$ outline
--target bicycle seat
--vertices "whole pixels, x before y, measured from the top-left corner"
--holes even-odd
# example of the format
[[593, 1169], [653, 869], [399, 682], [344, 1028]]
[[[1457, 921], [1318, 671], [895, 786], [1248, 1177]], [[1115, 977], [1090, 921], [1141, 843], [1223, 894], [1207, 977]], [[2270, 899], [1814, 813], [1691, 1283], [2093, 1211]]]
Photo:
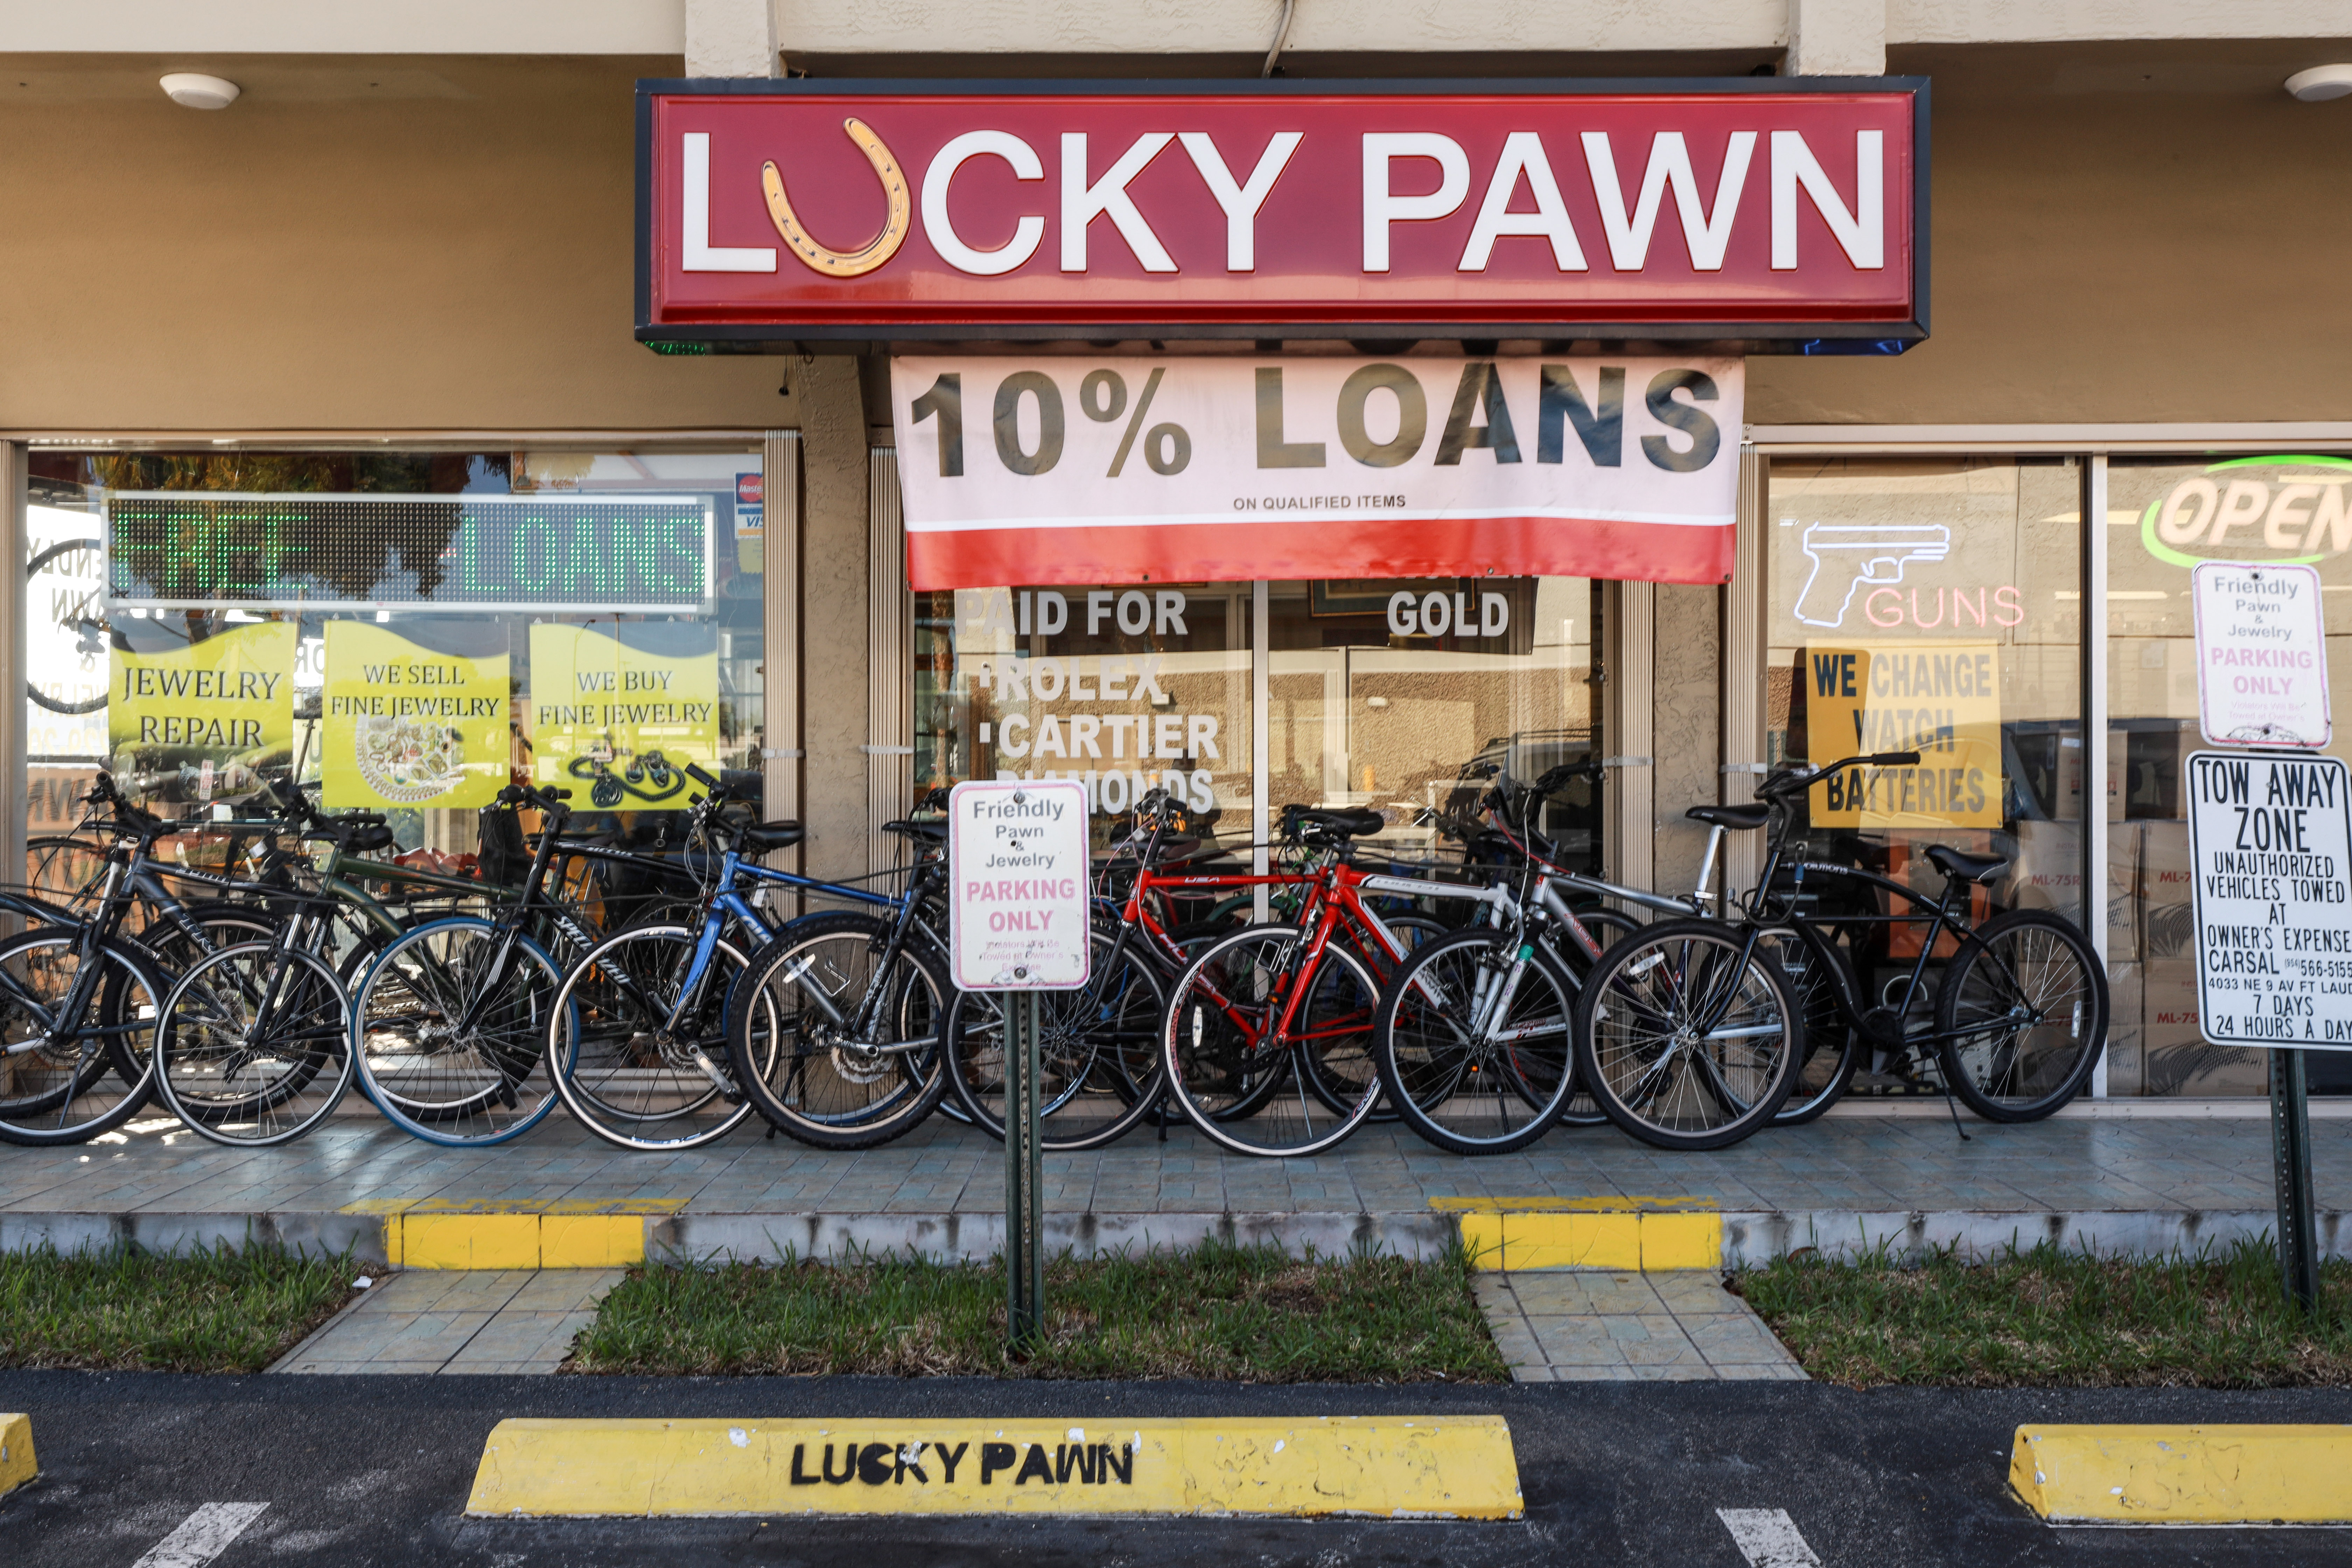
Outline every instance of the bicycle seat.
[[363, 853], [393, 847], [396, 841], [394, 830], [387, 826], [377, 825], [360, 826], [351, 832], [345, 841], [344, 847], [350, 852]]
[[1286, 823], [1299, 829], [1316, 829], [1334, 837], [1349, 837], [1379, 834], [1385, 826], [1387, 819], [1379, 812], [1371, 809], [1315, 808], [1296, 805], [1286, 808]]
[[911, 839], [943, 844], [949, 836], [949, 825], [946, 819], [901, 819], [885, 823], [882, 829]]
[[788, 847], [803, 841], [805, 829], [798, 821], [782, 820], [744, 826], [740, 831], [740, 842], [746, 849], [761, 852]]
[[1929, 862], [1948, 877], [1977, 883], [1987, 883], [2009, 866], [2011, 860], [2004, 857], [1973, 855], [1938, 845], [1928, 847], [1926, 853]]
[[1736, 831], [1752, 830], [1765, 826], [1769, 816], [1769, 806], [1760, 804], [1727, 805], [1705, 805], [1689, 808], [1685, 813], [1686, 818]]

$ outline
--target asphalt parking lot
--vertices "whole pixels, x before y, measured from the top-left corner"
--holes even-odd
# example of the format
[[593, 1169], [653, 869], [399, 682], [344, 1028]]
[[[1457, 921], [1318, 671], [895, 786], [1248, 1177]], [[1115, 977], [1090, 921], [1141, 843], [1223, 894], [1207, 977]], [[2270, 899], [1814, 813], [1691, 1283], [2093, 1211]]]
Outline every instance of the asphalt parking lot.
[[[467, 1565], [693, 1563], [1011, 1563], [1507, 1564], [1567, 1562], [1681, 1567], [2099, 1563], [2168, 1565], [2352, 1563], [2352, 1530], [2051, 1530], [2029, 1516], [2005, 1488], [2011, 1430], [2021, 1421], [2352, 1421], [2347, 1392], [1842, 1390], [1811, 1384], [1370, 1388], [847, 1379], [284, 1378], [0, 1373], [0, 1408], [32, 1412], [44, 1479], [0, 1503], [0, 1555], [15, 1568], [184, 1568], [289, 1563]], [[1528, 1515], [1512, 1522], [909, 1519], [527, 1521], [467, 1520], [461, 1513], [485, 1437], [499, 1418], [525, 1415], [1269, 1415], [1497, 1412], [1510, 1422]]]

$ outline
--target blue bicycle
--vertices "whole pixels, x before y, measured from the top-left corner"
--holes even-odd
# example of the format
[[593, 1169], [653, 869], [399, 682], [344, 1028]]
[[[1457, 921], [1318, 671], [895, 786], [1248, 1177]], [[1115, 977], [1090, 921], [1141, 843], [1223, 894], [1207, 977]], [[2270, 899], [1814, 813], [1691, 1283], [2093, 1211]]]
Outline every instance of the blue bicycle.
[[[950, 989], [944, 963], [944, 824], [891, 823], [920, 849], [905, 889], [896, 893], [769, 868], [756, 858], [802, 841], [800, 823], [736, 821], [721, 783], [689, 763], [680, 770], [706, 793], [693, 801], [690, 839], [716, 847], [719, 861], [699, 923], [632, 927], [594, 946], [564, 977], [549, 1020], [549, 1059], [558, 1065], [555, 1087], [572, 1114], [599, 1136], [625, 1149], [676, 1151], [723, 1138], [754, 1109], [778, 1131], [815, 1146], [848, 1149], [873, 1146], [901, 1135], [938, 1106], [945, 1082], [939, 1036]], [[826, 911], [773, 923], [762, 906], [776, 889], [866, 906], [877, 912]]]

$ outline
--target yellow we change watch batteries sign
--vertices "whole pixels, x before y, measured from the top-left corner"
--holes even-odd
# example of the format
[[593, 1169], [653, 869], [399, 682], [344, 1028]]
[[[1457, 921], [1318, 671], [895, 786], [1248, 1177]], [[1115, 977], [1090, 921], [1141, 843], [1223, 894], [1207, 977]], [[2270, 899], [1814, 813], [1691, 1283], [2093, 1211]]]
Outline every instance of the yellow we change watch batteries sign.
[[[264, 622], [226, 626], [193, 641], [187, 621], [124, 619], [113, 626], [110, 664], [109, 742], [118, 770], [135, 774], [181, 768], [251, 770], [290, 756], [297, 630], [292, 622]], [[212, 793], [210, 773], [201, 793]], [[229, 781], [223, 790], [242, 787]]]
[[489, 804], [509, 775], [509, 637], [503, 623], [433, 617], [393, 626], [355, 620], [329, 621], [324, 629], [325, 676], [320, 746], [324, 805], [332, 809], [396, 807], [473, 808]]
[[679, 768], [688, 762], [715, 768], [719, 755], [718, 630], [705, 623], [646, 621], [595, 624], [539, 624], [531, 626], [530, 646], [535, 775], [543, 784], [587, 783], [588, 804], [598, 809], [682, 809], [688, 804], [688, 784]]
[[2003, 821], [1999, 647], [1992, 644], [1889, 644], [1810, 645], [1802, 650], [1809, 743], [1814, 760], [1827, 762], [1845, 755], [1914, 751], [1921, 754], [1916, 765], [1849, 770], [1825, 778], [1811, 795], [1811, 819], [1815, 827], [1995, 827]]

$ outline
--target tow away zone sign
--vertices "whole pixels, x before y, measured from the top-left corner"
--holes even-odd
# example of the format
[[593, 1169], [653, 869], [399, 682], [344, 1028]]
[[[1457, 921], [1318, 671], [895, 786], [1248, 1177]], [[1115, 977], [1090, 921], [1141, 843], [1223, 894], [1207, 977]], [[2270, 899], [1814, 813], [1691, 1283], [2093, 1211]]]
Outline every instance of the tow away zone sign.
[[2186, 763], [2202, 1032], [2212, 1044], [2352, 1050], [2352, 840], [2346, 764], [2338, 759], [2198, 752]]

